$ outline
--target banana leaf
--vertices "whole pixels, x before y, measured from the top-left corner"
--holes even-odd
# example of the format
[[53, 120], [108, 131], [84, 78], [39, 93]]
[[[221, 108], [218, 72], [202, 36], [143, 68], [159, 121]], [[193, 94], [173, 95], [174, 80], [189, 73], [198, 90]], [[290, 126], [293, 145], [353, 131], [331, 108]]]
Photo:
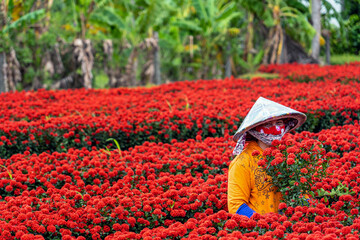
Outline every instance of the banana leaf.
[[44, 9], [40, 9], [26, 14], [21, 17], [17, 20], [13, 22], [9, 25], [5, 26], [3, 30], [2, 29], [2, 33], [6, 33], [11, 31], [14, 30], [20, 30], [27, 25], [32, 24], [39, 21], [44, 17], [45, 17], [45, 11]]

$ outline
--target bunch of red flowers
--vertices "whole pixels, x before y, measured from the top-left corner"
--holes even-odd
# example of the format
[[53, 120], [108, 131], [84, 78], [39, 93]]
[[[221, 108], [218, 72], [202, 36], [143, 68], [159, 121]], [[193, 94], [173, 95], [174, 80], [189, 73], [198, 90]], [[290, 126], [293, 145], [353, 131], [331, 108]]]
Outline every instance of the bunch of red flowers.
[[315, 195], [312, 191], [312, 186], [317, 182], [321, 182], [326, 175], [328, 166], [332, 155], [327, 153], [323, 145], [320, 141], [312, 139], [306, 139], [306, 140], [299, 138], [294, 139], [290, 136], [286, 135], [282, 141], [274, 141], [272, 147], [265, 150], [263, 154], [265, 158], [258, 161], [258, 164], [264, 167], [267, 173], [272, 179], [273, 184], [283, 195], [283, 201], [289, 206], [297, 206], [308, 205], [309, 197]]

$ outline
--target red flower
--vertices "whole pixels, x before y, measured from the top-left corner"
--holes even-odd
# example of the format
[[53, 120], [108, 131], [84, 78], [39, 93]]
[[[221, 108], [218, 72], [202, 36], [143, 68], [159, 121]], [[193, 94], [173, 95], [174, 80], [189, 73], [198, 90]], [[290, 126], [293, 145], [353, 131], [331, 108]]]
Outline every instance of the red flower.
[[276, 146], [280, 144], [280, 141], [276, 139], [274, 140], [273, 140], [271, 145], [274, 146]]
[[237, 228], [237, 224], [234, 220], [230, 219], [226, 221], [225, 226], [227, 228], [231, 230], [235, 228], [236, 226]]
[[115, 223], [112, 228], [116, 231], [120, 231], [121, 229], [121, 225], [119, 223]]
[[301, 177], [300, 180], [301, 183], [303, 183], [307, 182], [307, 179], [305, 177]]
[[293, 165], [295, 162], [296, 161], [292, 158], [288, 158], [287, 161], [287, 165]]
[[145, 205], [143, 208], [144, 211], [146, 212], [150, 212], [152, 209], [150, 205]]
[[283, 238], [284, 236], [284, 231], [279, 229], [275, 229], [273, 233], [274, 233], [275, 236], [279, 238]]
[[261, 228], [269, 229], [269, 225], [268, 224], [265, 220], [261, 219], [257, 221], [257, 226]]
[[286, 209], [287, 207], [286, 203], [282, 202], [279, 204], [279, 210]]
[[261, 159], [257, 162], [258, 166], [265, 166], [266, 163], [265, 160]]
[[252, 156], [257, 156], [261, 153], [257, 150], [255, 150], [252, 152]]
[[13, 187], [11, 185], [7, 185], [5, 188], [5, 191], [10, 192], [14, 191], [13, 190]]
[[302, 153], [300, 156], [301, 158], [305, 160], [309, 160], [310, 158], [309, 154], [305, 153]]
[[136, 220], [134, 217], [129, 217], [127, 220], [127, 221], [132, 227], [135, 226]]

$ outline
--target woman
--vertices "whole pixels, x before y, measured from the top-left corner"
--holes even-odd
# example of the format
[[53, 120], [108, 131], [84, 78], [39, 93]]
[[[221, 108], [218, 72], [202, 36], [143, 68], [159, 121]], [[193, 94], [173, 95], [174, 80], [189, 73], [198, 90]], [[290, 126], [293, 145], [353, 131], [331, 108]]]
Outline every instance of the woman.
[[262, 158], [262, 153], [264, 149], [271, 146], [272, 141], [276, 139], [280, 141], [284, 134], [297, 128], [303, 124], [306, 119], [306, 115], [277, 103], [261, 97], [255, 103], [232, 139], [237, 142], [233, 154], [238, 156], [230, 163], [228, 177], [228, 209], [230, 213], [235, 213], [250, 217], [256, 212], [262, 214], [270, 212], [277, 212], [281, 197], [281, 193], [277, 191], [272, 185], [270, 177], [266, 174], [265, 170], [257, 165], [258, 160]]

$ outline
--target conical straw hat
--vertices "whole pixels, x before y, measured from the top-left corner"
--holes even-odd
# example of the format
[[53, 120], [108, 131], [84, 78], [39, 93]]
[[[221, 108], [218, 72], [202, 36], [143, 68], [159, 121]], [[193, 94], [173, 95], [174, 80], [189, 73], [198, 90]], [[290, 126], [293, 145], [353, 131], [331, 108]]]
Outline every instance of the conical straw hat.
[[251, 129], [257, 126], [270, 121], [282, 119], [292, 119], [297, 120], [295, 126], [290, 129], [289, 132], [301, 126], [306, 120], [306, 115], [302, 113], [280, 104], [270, 100], [260, 97], [254, 104], [245, 118], [241, 124], [239, 128], [233, 137], [233, 141], [237, 142], [240, 137], [246, 132]]

